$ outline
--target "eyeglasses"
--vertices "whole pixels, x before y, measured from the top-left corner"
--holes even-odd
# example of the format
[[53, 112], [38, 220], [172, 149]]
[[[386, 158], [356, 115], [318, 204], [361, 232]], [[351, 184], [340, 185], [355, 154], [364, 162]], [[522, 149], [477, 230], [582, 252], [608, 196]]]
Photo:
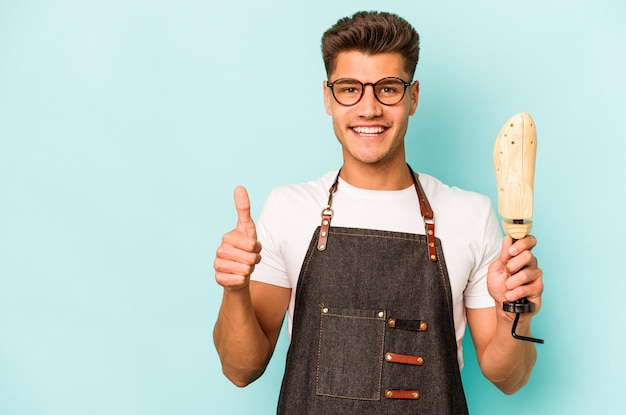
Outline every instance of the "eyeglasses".
[[406, 90], [411, 84], [399, 78], [393, 77], [387, 77], [372, 83], [363, 83], [356, 79], [342, 78], [332, 82], [327, 81], [326, 86], [330, 88], [335, 99], [338, 103], [344, 106], [352, 106], [358, 103], [362, 97], [366, 86], [371, 85], [373, 89], [374, 95], [381, 104], [389, 106], [399, 103], [404, 97]]

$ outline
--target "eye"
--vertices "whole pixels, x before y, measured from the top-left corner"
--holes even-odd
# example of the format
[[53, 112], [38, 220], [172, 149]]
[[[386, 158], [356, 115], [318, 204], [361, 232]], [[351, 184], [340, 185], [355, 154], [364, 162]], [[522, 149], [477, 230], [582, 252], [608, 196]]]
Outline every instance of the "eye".
[[385, 86], [382, 88], [382, 92], [387, 93], [394, 93], [398, 91], [399, 90], [397, 87], [393, 86]]
[[335, 84], [336, 90], [336, 92], [343, 94], [360, 94], [361, 90], [361, 88], [360, 84], [352, 82], [343, 82]]
[[402, 93], [403, 89], [403, 85], [399, 83], [391, 82], [392, 83], [387, 83], [380, 85], [378, 85], [377, 91], [379, 94], [392, 95], [400, 93]]
[[340, 92], [343, 93], [351, 94], [359, 92], [358, 91], [358, 89], [356, 87], [352, 86], [353, 87], [347, 86], [340, 88]]

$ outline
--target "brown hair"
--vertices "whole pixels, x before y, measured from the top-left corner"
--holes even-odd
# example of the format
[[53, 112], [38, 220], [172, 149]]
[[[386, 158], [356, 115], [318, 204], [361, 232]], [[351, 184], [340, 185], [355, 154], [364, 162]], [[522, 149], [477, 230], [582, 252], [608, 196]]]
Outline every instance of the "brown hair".
[[404, 19], [394, 14], [383, 12], [366, 12], [362, 11], [341, 19], [323, 34], [321, 43], [322, 53], [327, 75], [328, 76], [335, 70], [337, 56], [343, 51], [359, 51], [370, 55], [382, 53], [400, 53], [404, 60], [404, 68], [409, 75], [413, 77], [419, 56], [419, 36], [415, 29]]

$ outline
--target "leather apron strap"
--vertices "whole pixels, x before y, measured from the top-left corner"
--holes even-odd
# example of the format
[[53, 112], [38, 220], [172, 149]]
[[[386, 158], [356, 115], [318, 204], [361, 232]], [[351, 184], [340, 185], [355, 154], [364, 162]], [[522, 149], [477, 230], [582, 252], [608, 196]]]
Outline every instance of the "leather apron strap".
[[[431, 207], [423, 189], [419, 181], [418, 174], [416, 174], [407, 162], [407, 166], [411, 175], [418, 197], [421, 215], [423, 219], [426, 234], [428, 241], [428, 252], [430, 261], [437, 261], [437, 253], [435, 245], [435, 230], [434, 213]], [[328, 235], [332, 218], [334, 214], [332, 207], [332, 199], [335, 192], [337, 192], [340, 169], [332, 185], [329, 190], [329, 196], [327, 205], [321, 212], [322, 219], [321, 226], [321, 231], [318, 238], [317, 249], [321, 251], [327, 249]]]

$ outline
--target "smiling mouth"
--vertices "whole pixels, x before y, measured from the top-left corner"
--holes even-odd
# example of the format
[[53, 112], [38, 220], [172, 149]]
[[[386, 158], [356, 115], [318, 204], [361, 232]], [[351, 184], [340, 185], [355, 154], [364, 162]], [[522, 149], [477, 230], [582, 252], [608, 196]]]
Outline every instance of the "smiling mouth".
[[352, 127], [352, 130], [356, 133], [362, 136], [370, 137], [374, 137], [382, 133], [386, 130], [386, 128], [381, 126], [377, 126], [375, 127]]

